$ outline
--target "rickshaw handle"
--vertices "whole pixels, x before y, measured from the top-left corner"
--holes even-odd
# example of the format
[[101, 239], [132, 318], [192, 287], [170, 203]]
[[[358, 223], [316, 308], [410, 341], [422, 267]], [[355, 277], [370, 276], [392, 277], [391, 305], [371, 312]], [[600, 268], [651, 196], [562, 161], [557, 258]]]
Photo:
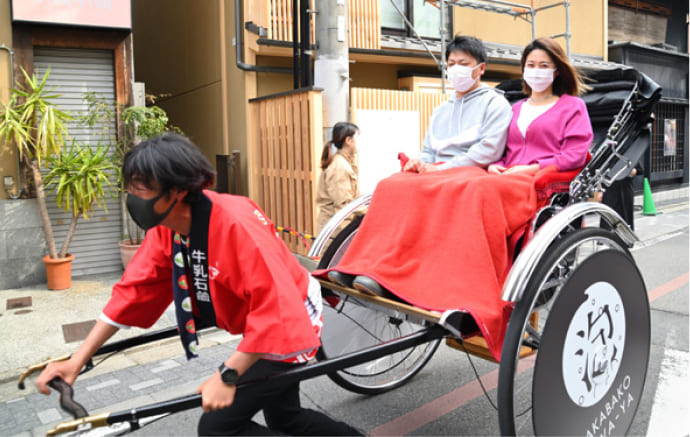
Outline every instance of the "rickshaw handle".
[[[178, 329], [176, 325], [175, 327], [166, 328], [152, 332], [143, 334], [139, 336], [125, 339], [101, 346], [92, 356], [97, 356], [121, 351], [132, 347], [172, 337], [178, 335]], [[53, 362], [68, 360], [72, 356], [68, 354], [41, 362], [28, 367], [20, 376], [18, 382], [18, 387], [21, 391], [25, 389], [24, 381], [30, 374], [43, 370], [49, 364]], [[82, 372], [87, 371], [94, 367], [90, 359]]]
[[74, 393], [72, 386], [71, 386], [59, 376], [52, 379], [48, 384], [52, 388], [60, 393], [59, 402], [62, 409], [70, 414], [76, 419], [80, 419], [89, 415], [86, 409], [80, 404], [73, 399]]

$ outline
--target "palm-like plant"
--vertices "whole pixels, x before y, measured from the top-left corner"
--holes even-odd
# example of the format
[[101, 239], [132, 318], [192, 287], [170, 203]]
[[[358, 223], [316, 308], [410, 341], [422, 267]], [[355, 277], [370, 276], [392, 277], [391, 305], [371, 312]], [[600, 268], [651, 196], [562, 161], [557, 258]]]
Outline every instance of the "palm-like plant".
[[58, 109], [52, 101], [60, 95], [54, 94], [47, 88], [46, 83], [49, 76], [49, 71], [40, 79], [35, 75], [30, 75], [22, 69], [26, 84], [18, 89], [13, 89], [9, 103], [4, 106], [0, 119], [0, 136], [7, 144], [12, 142], [16, 145], [22, 161], [31, 171], [35, 186], [40, 216], [46, 238], [50, 258], [57, 258], [58, 256], [46, 203], [45, 192], [41, 170], [47, 158], [60, 152], [68, 135], [68, 131], [66, 123], [72, 119], [70, 115]]
[[55, 192], [57, 204], [66, 211], [72, 211], [72, 217], [67, 235], [58, 254], [59, 259], [65, 257], [70, 244], [75, 232], [78, 219], [82, 214], [87, 220], [89, 214], [95, 206], [105, 207], [106, 188], [112, 188], [114, 193], [116, 188], [110, 177], [116, 173], [116, 166], [108, 155], [109, 146], [100, 145], [95, 149], [74, 143], [68, 151], [48, 158], [48, 166], [50, 170], [45, 181], [50, 190]]
[[[87, 114], [82, 118], [82, 122], [91, 129], [97, 126], [107, 126], [116, 120], [117, 110], [121, 110], [120, 115], [124, 129], [122, 137], [118, 140], [106, 127], [98, 135], [105, 142], [112, 144], [116, 147], [115, 164], [119, 189], [125, 194], [126, 190], [122, 185], [121, 168], [125, 153], [132, 148], [137, 141], [147, 140], [162, 134], [167, 131], [182, 133], [180, 128], [171, 124], [166, 111], [157, 106], [143, 106], [115, 107], [101, 96], [95, 93], [86, 93], [84, 99], [88, 106]], [[129, 220], [129, 216], [126, 211], [124, 194], [121, 200], [125, 226], [126, 240], [129, 245], [134, 246], [141, 244], [144, 232]], [[155, 104], [155, 96], [147, 95], [151, 102]]]
[[[71, 115], [58, 109], [53, 101], [61, 95], [52, 92], [46, 86], [50, 71], [49, 69], [41, 79], [22, 70], [25, 78], [25, 85], [19, 89], [13, 89], [9, 102], [0, 113], [0, 138], [7, 144], [13, 142], [17, 147], [22, 161], [31, 171], [35, 187], [39, 211], [50, 258], [65, 258], [80, 214], [87, 218], [93, 207], [102, 205], [105, 197], [105, 187], [112, 184], [109, 179], [116, 166], [107, 157], [107, 147], [101, 145], [95, 150], [74, 144], [65, 154], [64, 150], [66, 141], [69, 137], [67, 123], [74, 119]], [[46, 202], [46, 189], [55, 190], [57, 203], [66, 210], [71, 210], [73, 218], [66, 240], [58, 253]], [[42, 170], [49, 170], [44, 183]]]

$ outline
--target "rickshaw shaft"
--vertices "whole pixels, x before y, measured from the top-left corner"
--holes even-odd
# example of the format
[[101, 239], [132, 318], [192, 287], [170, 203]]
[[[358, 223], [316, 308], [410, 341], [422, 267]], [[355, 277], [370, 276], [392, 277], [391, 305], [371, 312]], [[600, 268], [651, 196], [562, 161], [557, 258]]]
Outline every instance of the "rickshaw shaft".
[[[438, 339], [448, 335], [448, 331], [439, 325], [433, 325], [410, 335], [364, 349], [291, 370], [262, 379], [243, 382], [237, 385], [237, 390], [244, 390], [262, 386], [283, 385], [297, 382], [323, 375], [356, 365], [365, 363], [382, 357], [394, 353]], [[201, 406], [201, 395], [197, 394], [178, 398], [159, 403], [114, 413], [108, 417], [107, 422], [111, 424], [127, 421], [135, 421], [142, 418], [167, 413], [173, 413]]]

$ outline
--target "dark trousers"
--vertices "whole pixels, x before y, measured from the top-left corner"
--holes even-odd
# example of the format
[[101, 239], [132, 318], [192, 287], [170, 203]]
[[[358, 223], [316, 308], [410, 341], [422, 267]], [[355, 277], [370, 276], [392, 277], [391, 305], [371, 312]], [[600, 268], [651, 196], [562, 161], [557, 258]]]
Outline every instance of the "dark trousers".
[[616, 181], [604, 191], [602, 202], [616, 211], [634, 231], [634, 202], [633, 177], [626, 177], [617, 181]]
[[[282, 434], [295, 435], [362, 435], [359, 431], [342, 422], [335, 421], [322, 413], [301, 407], [299, 395], [299, 382], [284, 386], [242, 389], [237, 391], [233, 404], [228, 408], [202, 414], [198, 426], [198, 434], [202, 436], [219, 435], [278, 435]], [[304, 364], [292, 364], [263, 360], [259, 360], [240, 378], [240, 382], [264, 378], [269, 375], [285, 371]], [[262, 409], [268, 429], [252, 420], [253, 416]]]

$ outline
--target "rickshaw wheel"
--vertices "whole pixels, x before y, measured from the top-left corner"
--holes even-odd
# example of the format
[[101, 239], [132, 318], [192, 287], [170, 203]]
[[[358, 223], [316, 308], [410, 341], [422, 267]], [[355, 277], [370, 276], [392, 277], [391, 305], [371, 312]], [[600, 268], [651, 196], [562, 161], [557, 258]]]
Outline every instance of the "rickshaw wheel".
[[[327, 289], [321, 289], [324, 296], [324, 326], [322, 334], [322, 345], [317, 355], [318, 360], [324, 360], [402, 337], [418, 331], [423, 325], [405, 319], [405, 315], [387, 313], [384, 308], [373, 309], [353, 297], [339, 295]], [[396, 388], [405, 384], [426, 365], [437, 349], [442, 340], [438, 339], [375, 360], [328, 374], [329, 378], [342, 388], [356, 393], [370, 395], [382, 393]], [[363, 216], [358, 216], [336, 236], [325, 252], [318, 266], [319, 269], [336, 265], [341, 258], [355, 235]]]
[[[570, 435], [599, 434], [624, 435], [632, 423], [644, 386], [649, 355], [650, 335], [649, 305], [644, 282], [628, 250], [614, 233], [600, 229], [587, 228], [575, 231], [554, 242], [546, 252], [511, 315], [504, 343], [499, 372], [498, 394], [499, 422], [502, 435]], [[537, 353], [519, 360], [525, 346]]]

